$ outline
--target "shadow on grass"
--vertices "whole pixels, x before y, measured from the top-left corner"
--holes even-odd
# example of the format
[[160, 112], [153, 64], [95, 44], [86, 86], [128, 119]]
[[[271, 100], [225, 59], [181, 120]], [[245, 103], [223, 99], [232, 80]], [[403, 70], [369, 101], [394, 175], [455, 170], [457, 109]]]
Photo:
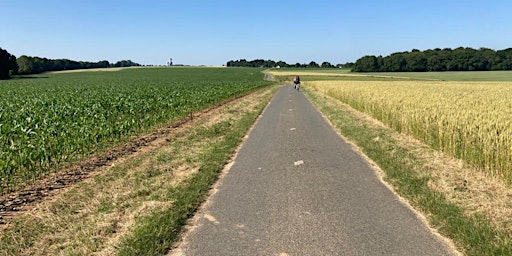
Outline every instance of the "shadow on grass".
[[11, 78], [11, 80], [15, 80], [30, 79], [39, 79], [44, 78], [46, 79], [50, 77], [46, 76], [41, 76], [27, 75], [23, 75], [21, 76], [15, 76]]

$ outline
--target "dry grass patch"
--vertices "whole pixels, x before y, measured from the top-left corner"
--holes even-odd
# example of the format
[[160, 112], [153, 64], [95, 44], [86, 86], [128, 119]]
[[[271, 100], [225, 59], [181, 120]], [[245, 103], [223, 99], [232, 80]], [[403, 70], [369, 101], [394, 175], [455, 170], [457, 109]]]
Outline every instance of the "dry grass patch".
[[119, 71], [126, 68], [120, 67], [117, 67], [113, 68], [101, 68], [83, 69], [69, 70], [55, 71], [47, 72], [50, 73], [56, 73], [54, 74], [63, 73], [70, 73], [89, 72], [104, 72]]

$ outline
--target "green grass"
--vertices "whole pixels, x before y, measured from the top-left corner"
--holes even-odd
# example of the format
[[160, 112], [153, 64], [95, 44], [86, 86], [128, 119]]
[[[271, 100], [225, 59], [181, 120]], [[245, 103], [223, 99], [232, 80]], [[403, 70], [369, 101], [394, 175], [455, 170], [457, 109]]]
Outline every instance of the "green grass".
[[[505, 234], [494, 229], [490, 221], [485, 216], [473, 215], [469, 216], [465, 214], [463, 209], [447, 200], [444, 195], [431, 189], [428, 185], [430, 177], [424, 163], [405, 148], [400, 147], [398, 142], [393, 139], [396, 131], [386, 128], [378, 127], [356, 116], [347, 106], [338, 104], [336, 100], [310, 92], [306, 89], [306, 94], [318, 108], [335, 126], [346, 138], [358, 145], [365, 154], [380, 166], [379, 167], [385, 172], [385, 180], [390, 183], [400, 195], [408, 200], [414, 208], [418, 209], [428, 217], [430, 223], [445, 236], [453, 240], [457, 246], [467, 255], [512, 255], [512, 238]], [[374, 139], [378, 137], [378, 142]]]
[[33, 76], [38, 78], [14, 79], [0, 82], [0, 193], [15, 189], [18, 185], [37, 178], [51, 170], [126, 140], [131, 136], [143, 133], [156, 127], [186, 118], [190, 113], [199, 111], [244, 94], [271, 83], [263, 80], [263, 74], [257, 69], [237, 68], [137, 68], [111, 72], [91, 72], [48, 74]]

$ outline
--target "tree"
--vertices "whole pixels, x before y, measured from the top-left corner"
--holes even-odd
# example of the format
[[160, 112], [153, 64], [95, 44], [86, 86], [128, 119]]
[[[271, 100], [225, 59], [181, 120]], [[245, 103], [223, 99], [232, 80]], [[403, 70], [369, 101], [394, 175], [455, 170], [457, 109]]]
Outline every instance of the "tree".
[[311, 61], [307, 66], [309, 68], [319, 68], [320, 67], [315, 61]]
[[321, 65], [322, 68], [333, 68], [334, 66], [330, 63], [326, 61], [324, 61]]
[[286, 62], [282, 61], [279, 61], [275, 64], [278, 64], [276, 65], [282, 68], [287, 67], [289, 67], [289, 66]]
[[422, 52], [418, 50], [413, 50], [411, 53], [406, 55], [406, 71], [417, 72], [423, 72], [428, 70], [427, 67], [427, 60]]
[[382, 72], [383, 71], [390, 72], [399, 72], [406, 71], [406, 68], [407, 62], [404, 56], [404, 53], [395, 53], [383, 58], [383, 63], [381, 67]]
[[139, 66], [141, 65], [130, 60], [122, 60], [117, 62], [112, 66], [117, 67], [128, 67], [135, 66]]
[[366, 56], [361, 58], [356, 61], [354, 65], [352, 70], [355, 72], [376, 72], [381, 71], [380, 68], [381, 68], [379, 62], [378, 58], [376, 56], [370, 55], [372, 56]]
[[1, 48], [0, 49], [0, 79], [9, 79], [11, 75], [16, 74], [17, 74], [18, 70], [18, 66], [16, 62], [16, 56], [12, 55], [7, 51]]
[[483, 48], [477, 49], [460, 47], [453, 50], [449, 48], [442, 49], [438, 48], [431, 50], [422, 51], [414, 49], [410, 52], [402, 52], [394, 53], [386, 57], [365, 56], [357, 60], [352, 69], [355, 72], [374, 72], [383, 71], [387, 72], [410, 71], [476, 71], [499, 70], [512, 70], [512, 48], [497, 51], [487, 48]]
[[19, 67], [17, 63], [17, 59], [16, 56], [12, 55], [10, 57], [10, 69], [9, 74], [10, 76], [18, 74], [18, 71]]
[[18, 65], [19, 69], [18, 70], [19, 74], [30, 74], [34, 73], [33, 66], [33, 62], [32, 57], [29, 57], [25, 55], [21, 55], [17, 60]]

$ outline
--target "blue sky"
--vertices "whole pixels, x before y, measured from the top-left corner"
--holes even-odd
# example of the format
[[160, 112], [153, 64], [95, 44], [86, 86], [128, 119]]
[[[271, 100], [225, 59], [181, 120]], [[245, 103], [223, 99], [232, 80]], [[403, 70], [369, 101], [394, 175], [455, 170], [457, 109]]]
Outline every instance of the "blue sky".
[[352, 62], [365, 55], [388, 55], [394, 52], [416, 49], [455, 48], [460, 46], [476, 48], [485, 47], [497, 50], [512, 47], [512, 1], [474, 0], [459, 1], [447, 0], [414, 1], [382, 0], [322, 0], [308, 1], [276, 0], [245, 1], [224, 0], [55, 0], [0, 0], [0, 21], [1, 27], [0, 46], [16, 56], [23, 55], [89, 61], [107, 60], [112, 62], [127, 59], [143, 64], [165, 64], [169, 57], [174, 58], [174, 63], [194, 65], [221, 65], [230, 60], [259, 58], [263, 59], [282, 60], [290, 64], [328, 61], [334, 64]]

